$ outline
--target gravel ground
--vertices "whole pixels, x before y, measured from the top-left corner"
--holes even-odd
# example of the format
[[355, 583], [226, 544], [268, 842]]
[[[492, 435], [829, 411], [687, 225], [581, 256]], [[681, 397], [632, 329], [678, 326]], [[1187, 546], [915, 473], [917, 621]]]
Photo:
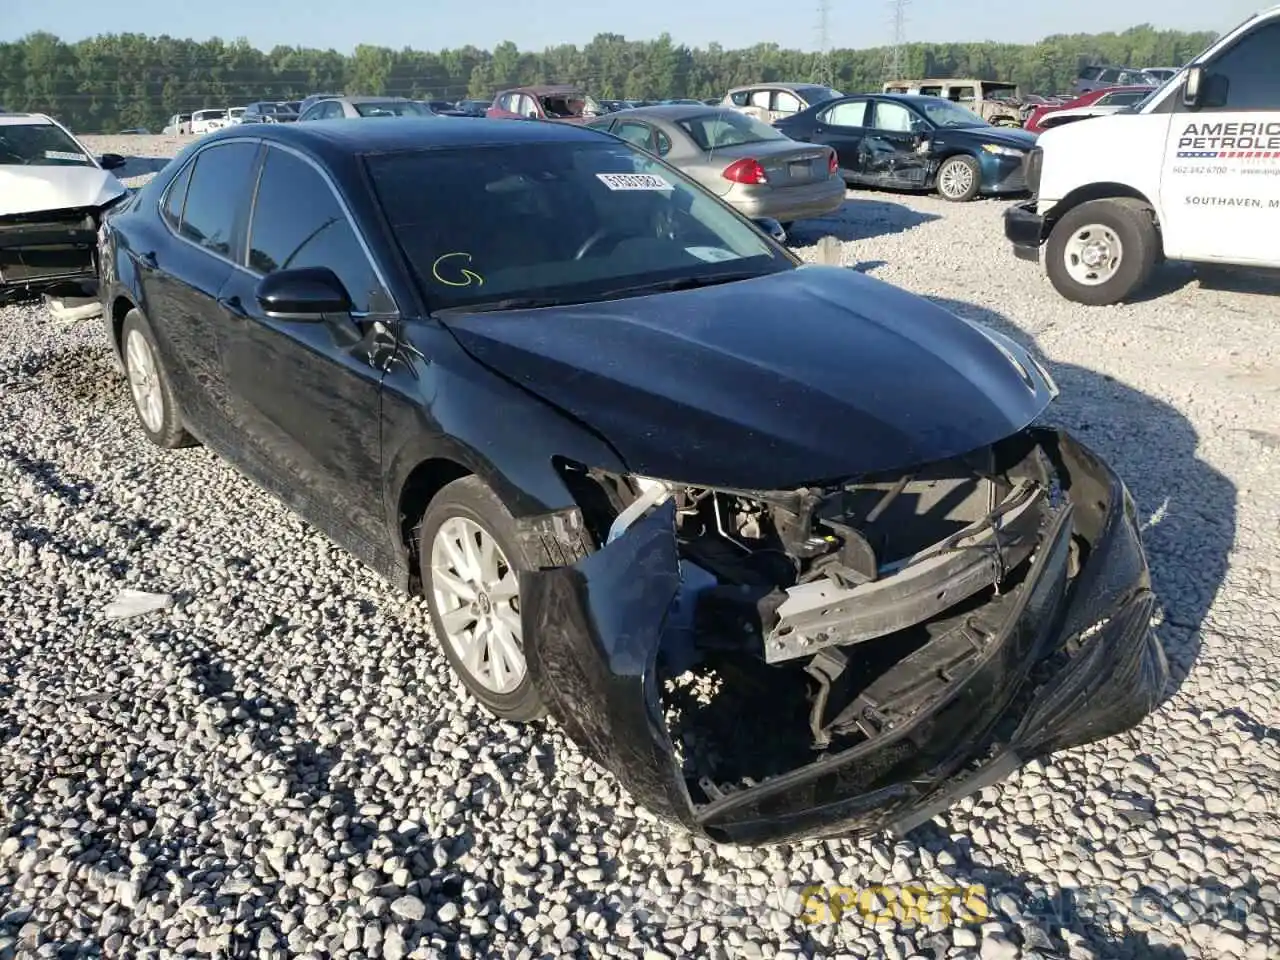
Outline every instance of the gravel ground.
[[[164, 454], [144, 441], [96, 320], [55, 326], [34, 306], [0, 312], [0, 790], [0, 957], [74, 955], [272, 957], [797, 956], [1161, 958], [1280, 957], [1280, 362], [1274, 286], [1254, 277], [1166, 269], [1160, 298], [1120, 308], [1083, 309], [1057, 297], [1034, 266], [1013, 261], [1002, 239], [999, 202], [954, 206], [926, 198], [858, 192], [837, 219], [796, 230], [801, 248], [830, 232], [842, 239], [843, 261], [1009, 332], [1039, 349], [1064, 389], [1054, 417], [1110, 459], [1130, 484], [1142, 514], [1174, 677], [1165, 705], [1135, 732], [1030, 766], [937, 819], [911, 841], [820, 842], [759, 850], [724, 849], [657, 826], [550, 724], [526, 729], [491, 721], [461, 692], [425, 635], [422, 613], [202, 448]], [[838, 922], [803, 923], [801, 889], [810, 883], [858, 888], [908, 883], [987, 886], [993, 909], [986, 923], [869, 924], [852, 912]], [[172, 593], [172, 606], [137, 619], [107, 620], [103, 609], [124, 588]], [[177, 142], [160, 138], [88, 138], [98, 149], [162, 158]]]

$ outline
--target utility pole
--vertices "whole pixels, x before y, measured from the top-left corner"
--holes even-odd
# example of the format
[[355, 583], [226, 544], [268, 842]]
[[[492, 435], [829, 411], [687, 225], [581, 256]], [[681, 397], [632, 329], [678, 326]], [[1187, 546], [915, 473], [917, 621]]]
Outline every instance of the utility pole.
[[887, 48], [884, 66], [885, 81], [903, 79], [902, 73], [905, 69], [906, 13], [910, 0], [890, 0], [892, 36], [891, 46]]
[[832, 62], [830, 42], [830, 0], [818, 0], [818, 15], [817, 42], [818, 52], [815, 57], [811, 78], [812, 82], [830, 87], [834, 87], [834, 71]]

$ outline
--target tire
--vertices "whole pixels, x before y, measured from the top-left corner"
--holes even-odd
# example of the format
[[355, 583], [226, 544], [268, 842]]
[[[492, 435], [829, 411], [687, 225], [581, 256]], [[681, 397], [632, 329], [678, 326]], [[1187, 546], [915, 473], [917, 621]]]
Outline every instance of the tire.
[[[441, 585], [433, 552], [438, 536], [447, 541], [461, 528], [452, 521], [462, 521], [460, 527], [489, 536], [506, 562], [497, 568], [515, 579], [519, 572], [576, 562], [589, 551], [584, 541], [572, 552], [557, 549], [554, 557], [549, 544], [518, 537], [514, 518], [494, 492], [477, 476], [468, 476], [446, 485], [429, 503], [419, 528], [420, 573], [433, 631], [453, 670], [472, 695], [497, 717], [516, 722], [527, 722], [541, 718], [547, 710], [532, 681], [523, 654], [524, 638], [517, 638], [523, 675], [509, 690], [493, 680], [494, 666], [481, 663], [479, 672], [466, 664], [453, 636], [474, 629], [455, 623], [455, 635], [446, 629], [445, 616], [457, 598]], [[519, 620], [518, 595], [512, 611], [505, 600], [489, 601], [487, 589], [484, 598], [471, 605], [468, 613], [454, 618], [462, 623], [479, 611], [477, 605], [483, 603], [491, 622], [508, 623]], [[439, 559], [448, 556], [442, 546]], [[469, 606], [459, 602], [458, 611]], [[507, 675], [508, 685], [515, 678]]]
[[[1128, 298], [1150, 279], [1161, 251], [1161, 244], [1152, 209], [1142, 201], [1130, 198], [1113, 198], [1087, 202], [1069, 211], [1053, 227], [1046, 245], [1046, 270], [1055, 289], [1068, 300], [1091, 306], [1112, 305]], [[1086, 257], [1101, 257], [1101, 262], [1094, 267]]]
[[121, 333], [121, 355], [139, 425], [149, 440], [163, 449], [175, 449], [195, 445], [197, 441], [185, 428], [182, 414], [175, 397], [169, 376], [163, 365], [153, 332], [146, 318], [135, 307], [126, 314]]
[[978, 196], [982, 186], [980, 165], [975, 158], [965, 155], [956, 155], [945, 160], [939, 168], [936, 177], [936, 190], [943, 199], [953, 202], [970, 202]]

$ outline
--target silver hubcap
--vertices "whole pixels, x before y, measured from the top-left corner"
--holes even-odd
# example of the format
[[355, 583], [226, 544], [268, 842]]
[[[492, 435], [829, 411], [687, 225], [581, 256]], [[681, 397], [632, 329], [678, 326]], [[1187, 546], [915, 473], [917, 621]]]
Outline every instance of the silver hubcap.
[[157, 368], [150, 346], [137, 329], [130, 331], [126, 345], [126, 359], [132, 395], [142, 420], [149, 430], [156, 433], [162, 428], [164, 409]]
[[967, 164], [954, 162], [946, 164], [940, 173], [940, 189], [948, 197], [962, 196], [971, 189], [974, 181], [974, 175], [972, 170]]
[[1077, 230], [1067, 242], [1064, 252], [1064, 265], [1071, 278], [1082, 285], [1093, 286], [1105, 283], [1114, 277], [1122, 261], [1123, 247], [1118, 235], [1110, 228], [1097, 224], [1091, 224]]
[[522, 647], [517, 575], [493, 537], [476, 523], [466, 517], [453, 517], [443, 522], [433, 541], [430, 556], [433, 596], [449, 645], [470, 676], [487, 690], [500, 694], [513, 692], [525, 677], [526, 665]]

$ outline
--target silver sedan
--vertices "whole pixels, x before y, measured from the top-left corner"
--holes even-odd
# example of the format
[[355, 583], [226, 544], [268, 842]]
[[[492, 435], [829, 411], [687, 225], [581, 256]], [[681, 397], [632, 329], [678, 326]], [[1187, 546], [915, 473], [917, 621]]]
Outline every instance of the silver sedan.
[[349, 118], [392, 117], [427, 117], [435, 115], [426, 106], [416, 101], [401, 97], [375, 96], [333, 96], [318, 100], [307, 108], [298, 119], [302, 121]]
[[653, 153], [693, 179], [750, 218], [774, 218], [786, 227], [795, 221], [826, 216], [843, 206], [847, 187], [837, 169], [835, 154], [829, 147], [795, 141], [774, 128], [736, 111], [702, 105], [664, 105], [619, 111], [593, 121], [587, 125], [610, 133]]

